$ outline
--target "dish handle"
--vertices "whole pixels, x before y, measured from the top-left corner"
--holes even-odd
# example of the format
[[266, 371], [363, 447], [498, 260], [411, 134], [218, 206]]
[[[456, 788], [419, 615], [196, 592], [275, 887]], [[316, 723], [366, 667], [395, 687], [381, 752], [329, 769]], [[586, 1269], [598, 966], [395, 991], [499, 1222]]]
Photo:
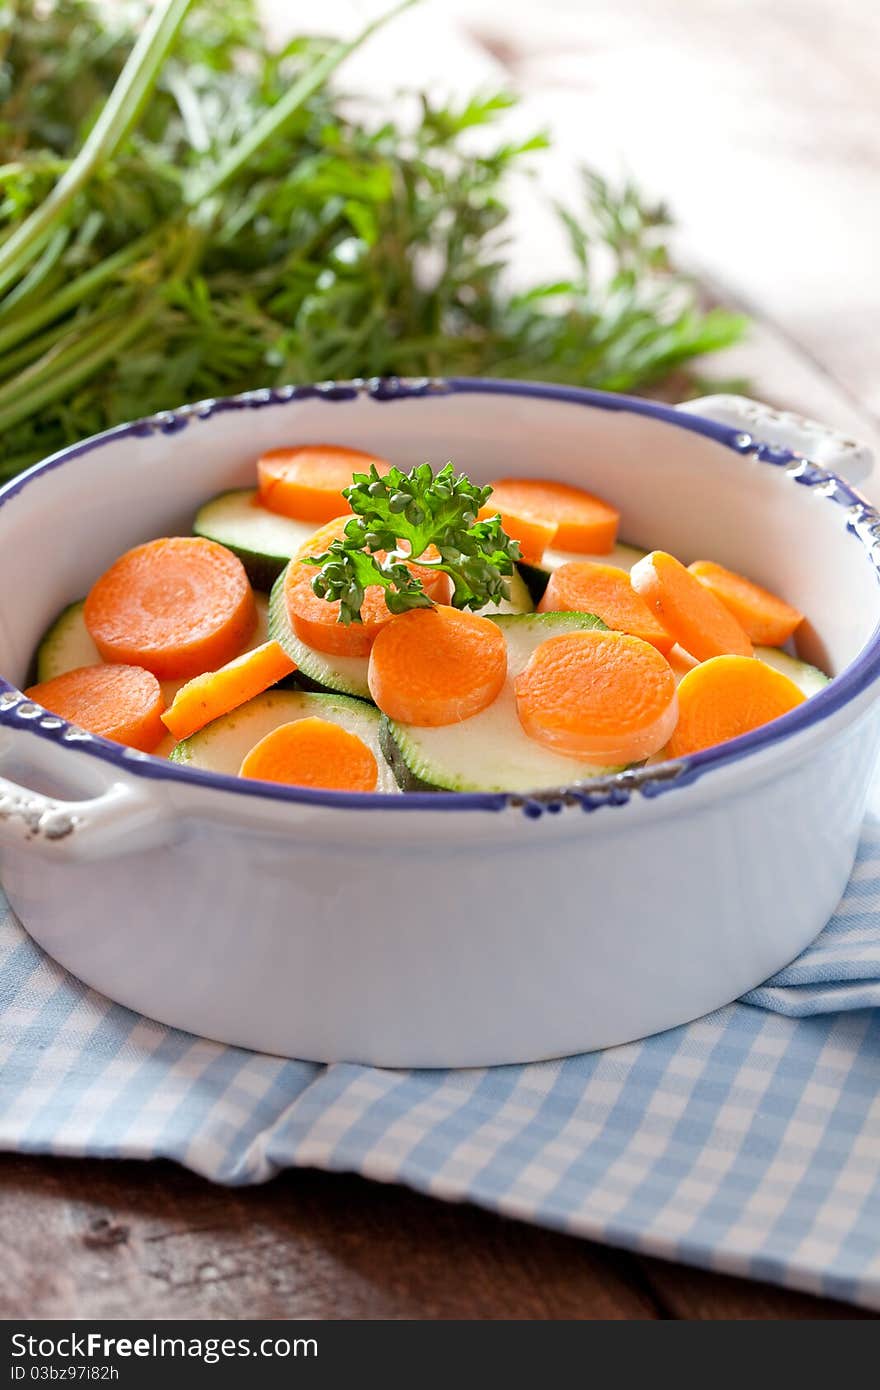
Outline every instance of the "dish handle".
[[[130, 850], [153, 847], [167, 839], [172, 819], [155, 788], [106, 764], [107, 783], [92, 795], [78, 799], [67, 799], [37, 790], [0, 774], [0, 853], [23, 850], [54, 860], [88, 862]], [[34, 781], [51, 784], [60, 776], [70, 777], [70, 765], [61, 747], [47, 739], [28, 738], [27, 759], [16, 758], [15, 776], [27, 776], [33, 771]], [[15, 743], [22, 749], [25, 740], [3, 737], [13, 731], [0, 729], [0, 753], [9, 751]]]
[[740, 430], [769, 444], [788, 448], [853, 483], [861, 483], [870, 476], [873, 465], [873, 454], [869, 447], [829, 427], [790, 411], [778, 410], [766, 404], [743, 396], [720, 394], [695, 399], [681, 404], [676, 408]]

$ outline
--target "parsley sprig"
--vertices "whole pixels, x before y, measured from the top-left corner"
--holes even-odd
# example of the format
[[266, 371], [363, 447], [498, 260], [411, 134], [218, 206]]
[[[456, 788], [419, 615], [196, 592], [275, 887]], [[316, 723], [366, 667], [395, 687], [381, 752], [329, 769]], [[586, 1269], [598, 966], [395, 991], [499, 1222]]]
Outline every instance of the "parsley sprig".
[[474, 485], [464, 474], [456, 474], [451, 461], [435, 473], [427, 461], [406, 473], [395, 467], [382, 477], [372, 465], [369, 473], [357, 474], [344, 493], [355, 515], [325, 552], [306, 561], [320, 567], [311, 587], [320, 598], [340, 602], [339, 620], [346, 625], [360, 621], [366, 587], [383, 586], [388, 609], [395, 614], [432, 604], [418, 576], [406, 561], [415, 556], [421, 568], [445, 572], [453, 582], [452, 606], [474, 610], [510, 596], [507, 579], [520, 555], [519, 544], [504, 533], [499, 515], [482, 521], [476, 518], [493, 489]]

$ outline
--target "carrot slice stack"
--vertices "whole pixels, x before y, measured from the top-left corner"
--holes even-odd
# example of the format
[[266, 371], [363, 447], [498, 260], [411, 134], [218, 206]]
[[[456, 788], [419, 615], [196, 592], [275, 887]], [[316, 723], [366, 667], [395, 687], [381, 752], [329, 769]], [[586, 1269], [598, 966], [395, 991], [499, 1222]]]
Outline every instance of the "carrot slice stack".
[[162, 722], [178, 741], [187, 738], [213, 720], [241, 706], [294, 671], [297, 667], [277, 641], [271, 640], [234, 659], [218, 670], [197, 676], [178, 690], [171, 705], [162, 715]]
[[751, 641], [741, 625], [725, 605], [676, 559], [665, 552], [654, 551], [636, 563], [630, 575], [632, 585], [652, 610], [660, 623], [685, 650], [700, 662], [722, 655], [753, 656]]
[[241, 561], [223, 546], [205, 538], [177, 537], [154, 540], [130, 550], [118, 559], [93, 586], [86, 599], [84, 614], [87, 628], [105, 662], [141, 665], [163, 680], [185, 679], [222, 665], [242, 650], [254, 630], [257, 618], [254, 597]]
[[560, 549], [579, 553], [606, 554], [614, 547], [620, 518], [617, 509], [582, 489], [558, 482], [530, 479], [505, 478], [492, 483], [493, 492], [486, 506], [503, 515], [537, 519], [557, 527], [553, 543]]
[[701, 583], [720, 600], [739, 622], [753, 643], [765, 646], [781, 646], [789, 639], [803, 620], [803, 614], [774, 594], [746, 578], [711, 561], [696, 561], [687, 568]]
[[378, 778], [378, 767], [373, 753], [360, 738], [334, 723], [313, 716], [279, 726], [264, 737], [246, 756], [241, 765], [240, 777], [322, 789], [369, 792], [375, 790]]
[[681, 757], [724, 742], [764, 725], [797, 707], [807, 697], [791, 680], [762, 661], [734, 656], [721, 656], [706, 661], [685, 675], [678, 688], [679, 721], [668, 748], [670, 757]]
[[[312, 585], [317, 572], [316, 567], [300, 564], [290, 564], [285, 578], [284, 589], [288, 615], [293, 630], [302, 642], [318, 651], [343, 656], [367, 657], [382, 627], [391, 622], [392, 616], [385, 602], [382, 586], [370, 586], [366, 589], [361, 611], [361, 622], [346, 626], [339, 621], [339, 601], [328, 601], [315, 594]], [[431, 599], [446, 599], [449, 594], [449, 582], [446, 574], [411, 566], [421, 579], [426, 593]]]
[[556, 522], [507, 510], [502, 510], [490, 503], [481, 508], [478, 514], [478, 520], [489, 520], [500, 514], [502, 528], [509, 537], [519, 542], [522, 561], [535, 566], [540, 565], [545, 549], [552, 545], [556, 539], [558, 528]]
[[547, 588], [538, 606], [538, 612], [569, 611], [590, 613], [599, 617], [609, 628], [642, 638], [665, 654], [673, 647], [674, 640], [642, 598], [633, 588], [627, 572], [612, 566], [588, 561], [572, 561], [559, 567], [551, 574]]
[[164, 704], [158, 680], [148, 671], [134, 665], [98, 664], [72, 670], [30, 688], [25, 692], [28, 697], [48, 710], [90, 732], [147, 753], [155, 750], [165, 733], [161, 718]]
[[520, 724], [528, 735], [556, 752], [605, 765], [627, 764], [647, 758], [665, 745], [677, 724], [675, 678], [669, 664], [656, 648], [639, 638], [618, 632], [586, 631], [554, 636], [538, 646], [514, 683]]
[[[336, 518], [321, 528], [301, 546], [285, 575], [284, 590], [288, 616], [293, 631], [302, 642], [316, 650], [335, 655], [367, 657], [378, 633], [392, 618], [381, 586], [368, 586], [361, 610], [361, 622], [346, 626], [339, 622], [339, 601], [328, 601], [315, 594], [312, 585], [318, 571], [315, 566], [298, 562], [305, 557], [324, 553], [332, 541], [341, 536], [351, 517], [342, 516]], [[452, 584], [445, 573], [411, 563], [410, 568], [420, 580], [427, 596], [435, 602], [447, 602]]]
[[390, 469], [388, 461], [365, 452], [340, 446], [324, 445], [305, 445], [300, 447], [275, 449], [263, 454], [258, 461], [257, 468], [260, 502], [269, 509], [292, 518], [319, 523], [326, 522], [349, 509], [341, 491], [351, 484], [353, 473], [368, 472], [372, 464], [381, 475]]
[[433, 727], [460, 722], [482, 711], [498, 696], [507, 676], [507, 649], [501, 629], [489, 620], [471, 612], [440, 606], [430, 609], [414, 609], [395, 618], [377, 635], [370, 656], [368, 679], [370, 692], [377, 706], [391, 719], [418, 726]]

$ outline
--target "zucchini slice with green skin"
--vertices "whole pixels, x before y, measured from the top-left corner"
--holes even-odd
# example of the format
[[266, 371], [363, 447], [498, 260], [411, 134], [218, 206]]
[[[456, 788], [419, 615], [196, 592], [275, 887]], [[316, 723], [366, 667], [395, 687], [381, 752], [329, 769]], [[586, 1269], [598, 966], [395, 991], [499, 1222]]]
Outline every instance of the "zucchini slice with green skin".
[[66, 606], [43, 635], [37, 647], [34, 665], [36, 682], [42, 683], [77, 668], [101, 663], [102, 659], [85, 623], [84, 614], [85, 600], [80, 600]]
[[[80, 667], [102, 663], [102, 658], [87, 629], [84, 616], [85, 600], [81, 600], [67, 606], [48, 629], [38, 645], [34, 663], [36, 681], [41, 683]], [[257, 612], [257, 626], [246, 650], [250, 650], [264, 643], [268, 636], [268, 600], [264, 594], [254, 593]], [[166, 681], [160, 683], [167, 704], [183, 681]]]
[[508, 678], [499, 696], [486, 710], [458, 724], [436, 727], [417, 727], [382, 718], [381, 736], [383, 749], [403, 790], [427, 790], [531, 792], [565, 787], [620, 771], [619, 767], [596, 766], [554, 752], [525, 735], [518, 719], [513, 682], [539, 644], [560, 633], [592, 629], [604, 630], [604, 624], [591, 614], [565, 613], [496, 616], [491, 619], [501, 627], [508, 647]]
[[755, 656], [790, 679], [802, 692], [808, 698], [818, 693], [829, 683], [830, 678], [819, 669], [792, 656], [780, 648], [755, 646]]
[[216, 541], [231, 551], [242, 561], [252, 585], [258, 589], [268, 591], [291, 557], [318, 528], [317, 523], [293, 519], [274, 513], [259, 503], [257, 489], [243, 489], [224, 492], [206, 502], [197, 512], [193, 525], [193, 534]]
[[551, 572], [566, 563], [583, 560], [615, 566], [630, 572], [635, 564], [646, 555], [647, 551], [619, 542], [605, 555], [582, 554], [552, 549], [545, 550], [540, 567], [520, 563], [519, 568], [535, 604], [539, 602], [546, 588]]
[[[367, 700], [371, 699], [368, 683], [369, 657], [347, 657], [321, 652], [303, 643], [294, 632], [289, 619], [285, 602], [283, 576], [279, 576], [272, 588], [269, 604], [269, 636], [278, 641], [297, 666], [296, 683], [309, 690], [338, 692]], [[510, 598], [496, 605], [487, 605], [481, 611], [486, 617], [498, 614], [529, 614], [534, 609], [526, 584], [515, 570], [510, 579]]]
[[284, 572], [281, 573], [273, 586], [269, 600], [268, 630], [270, 638], [277, 640], [298, 667], [294, 677], [297, 684], [309, 690], [355, 696], [363, 700], [370, 700], [370, 694], [367, 679], [369, 657], [349, 657], [320, 652], [304, 643], [296, 636], [289, 621], [284, 591]]
[[187, 739], [177, 744], [170, 755], [173, 762], [189, 767], [229, 775], [237, 775], [243, 759], [260, 740], [279, 726], [309, 717], [316, 717], [339, 725], [362, 740], [374, 753], [378, 769], [377, 792], [397, 792], [395, 779], [383, 756], [379, 739], [379, 712], [362, 701], [338, 695], [285, 690], [275, 688], [256, 697], [234, 711], [215, 720]]
[[492, 616], [502, 614], [527, 614], [534, 611], [534, 604], [528, 586], [519, 569], [515, 566], [511, 575], [507, 577], [510, 595], [509, 599], [503, 599], [496, 603], [489, 603], [478, 611], [484, 616]]

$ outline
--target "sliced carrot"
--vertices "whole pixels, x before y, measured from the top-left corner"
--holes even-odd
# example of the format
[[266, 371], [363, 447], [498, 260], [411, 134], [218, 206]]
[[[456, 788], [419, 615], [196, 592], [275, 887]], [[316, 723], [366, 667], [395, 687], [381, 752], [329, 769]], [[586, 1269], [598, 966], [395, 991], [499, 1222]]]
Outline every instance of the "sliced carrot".
[[481, 508], [478, 514], [478, 520], [489, 520], [500, 514], [502, 528], [509, 537], [519, 542], [522, 561], [535, 566], [540, 565], [545, 549], [552, 545], [557, 535], [558, 527], [555, 521], [544, 520], [538, 517], [501, 509], [490, 503]]
[[242, 762], [239, 775], [248, 778], [314, 788], [367, 792], [375, 790], [378, 777], [377, 763], [373, 753], [360, 738], [334, 723], [315, 717], [308, 717], [275, 728], [250, 751]]
[[688, 567], [704, 586], [717, 597], [738, 620], [754, 644], [766, 646], [781, 646], [790, 638], [803, 619], [803, 614], [774, 594], [735, 572], [711, 561], [696, 561]]
[[588, 631], [556, 635], [539, 645], [514, 683], [519, 720], [528, 736], [560, 753], [606, 765], [628, 764], [648, 757], [665, 745], [676, 725], [675, 677], [668, 663], [655, 647], [635, 636], [618, 632]]
[[[392, 618], [381, 586], [370, 586], [366, 589], [361, 611], [361, 622], [345, 625], [339, 622], [339, 601], [328, 601], [315, 594], [312, 585], [318, 571], [315, 566], [298, 562], [305, 556], [322, 554], [341, 533], [350, 518], [340, 517], [324, 526], [301, 547], [285, 574], [284, 589], [288, 617], [293, 631], [305, 645], [329, 654], [367, 657], [378, 633]], [[451, 582], [446, 573], [410, 563], [409, 568], [420, 579], [425, 592], [434, 602], [445, 603], [450, 596]], [[424, 558], [433, 559], [437, 553], [432, 546]]]
[[326, 600], [315, 594], [312, 585], [318, 571], [312, 566], [294, 563], [288, 567], [284, 582], [284, 593], [288, 617], [295, 635], [310, 648], [333, 655], [367, 657], [378, 633], [391, 616], [384, 601], [382, 587], [372, 586], [366, 590], [361, 608], [361, 622], [345, 625], [339, 621], [340, 602]]
[[471, 612], [438, 605], [431, 609], [412, 609], [385, 625], [372, 646], [368, 674], [369, 690], [376, 704], [390, 718], [413, 725], [433, 727], [456, 723], [475, 715], [494, 701], [506, 681], [507, 651], [502, 631], [494, 622]]
[[538, 606], [538, 612], [571, 611], [590, 613], [600, 617], [609, 628], [642, 638], [665, 654], [672, 648], [674, 640], [632, 586], [627, 572], [609, 565], [587, 561], [573, 561], [562, 565], [552, 572], [545, 592]]
[[536, 519], [558, 527], [553, 542], [559, 549], [579, 553], [604, 554], [614, 548], [620, 517], [616, 508], [582, 489], [558, 482], [530, 479], [507, 478], [492, 482], [493, 492], [487, 505], [501, 513]]
[[732, 613], [674, 557], [662, 551], [653, 551], [634, 565], [630, 576], [632, 585], [652, 610], [661, 624], [688, 653], [701, 662], [724, 654], [753, 656], [752, 644], [747, 634]]
[[721, 743], [757, 728], [792, 710], [806, 698], [801, 690], [787, 677], [761, 661], [737, 656], [721, 656], [706, 661], [685, 675], [678, 688], [679, 722], [669, 742], [669, 757], [681, 757]]
[[271, 640], [237, 657], [218, 670], [197, 676], [178, 690], [171, 705], [162, 715], [162, 721], [178, 741], [187, 738], [213, 720], [237, 708], [275, 684], [295, 670], [296, 666], [277, 641]]
[[104, 661], [141, 665], [161, 679], [185, 679], [220, 666], [242, 650], [255, 628], [257, 617], [254, 596], [241, 561], [219, 543], [199, 537], [177, 537], [154, 540], [124, 553], [96, 582], [87, 596], [84, 613], [86, 625]]
[[351, 513], [336, 516], [322, 525], [302, 543], [293, 556], [293, 560], [299, 560], [306, 557], [319, 555], [327, 551], [333, 541], [343, 536], [346, 526], [352, 519]]
[[391, 465], [385, 460], [365, 452], [340, 446], [318, 444], [275, 449], [263, 454], [258, 461], [257, 468], [260, 501], [269, 509], [292, 518], [319, 523], [328, 521], [349, 509], [341, 490], [351, 485], [353, 473], [367, 473], [373, 464], [381, 475], [387, 473]]
[[[352, 516], [349, 514], [336, 517], [319, 528], [301, 544], [292, 558], [297, 561], [309, 556], [316, 556], [326, 552], [333, 541], [343, 536], [346, 527], [352, 520]], [[439, 559], [439, 552], [433, 544], [418, 559], [428, 561], [435, 561]], [[379, 551], [376, 556], [384, 559], [387, 552]]]
[[165, 733], [161, 718], [164, 703], [158, 680], [148, 671], [135, 665], [97, 664], [68, 671], [48, 681], [32, 686], [25, 692], [28, 698], [55, 714], [90, 732], [148, 753], [157, 748]]

